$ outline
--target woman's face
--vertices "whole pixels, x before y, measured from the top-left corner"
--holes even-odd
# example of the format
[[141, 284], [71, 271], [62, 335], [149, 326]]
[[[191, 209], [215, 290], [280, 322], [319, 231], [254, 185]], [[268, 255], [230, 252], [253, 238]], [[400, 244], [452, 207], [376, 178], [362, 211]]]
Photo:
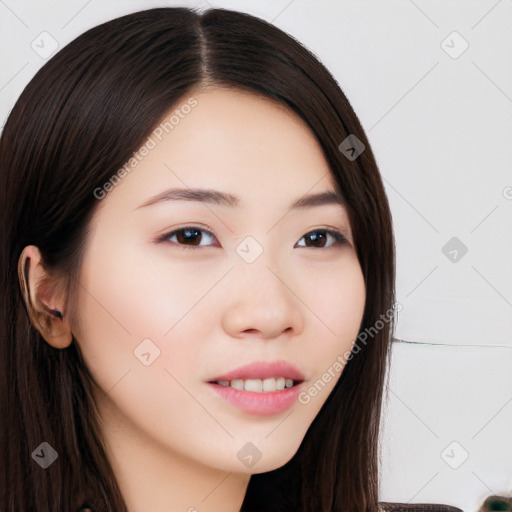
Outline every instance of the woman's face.
[[[309, 195], [335, 191], [335, 186], [322, 152], [310, 130], [293, 112], [266, 99], [244, 92], [213, 89], [193, 95], [197, 103], [183, 99], [173, 120], [158, 127], [139, 154], [140, 158], [100, 202], [93, 222], [79, 277], [77, 302], [78, 322], [72, 328], [92, 376], [104, 393], [98, 397], [105, 431], [122, 432], [154, 447], [162, 457], [175, 457], [238, 473], [262, 473], [282, 466], [295, 454], [309, 427], [338, 380], [346, 357], [358, 334], [365, 304], [365, 286], [345, 208], [335, 202], [289, 207]], [[230, 375], [235, 387], [209, 383], [245, 364], [284, 362], [296, 368], [298, 376], [287, 367], [257, 367], [253, 372]], [[283, 385], [282, 377], [305, 382], [281, 391], [249, 391], [259, 387], [259, 376], [264, 386]], [[193, 200], [192, 189], [216, 191], [206, 198]], [[347, 241], [342, 243], [326, 229], [341, 233]], [[179, 194], [163, 196], [170, 188], [184, 191]], [[218, 196], [236, 198], [236, 206]], [[246, 375], [248, 382], [235, 378]]]

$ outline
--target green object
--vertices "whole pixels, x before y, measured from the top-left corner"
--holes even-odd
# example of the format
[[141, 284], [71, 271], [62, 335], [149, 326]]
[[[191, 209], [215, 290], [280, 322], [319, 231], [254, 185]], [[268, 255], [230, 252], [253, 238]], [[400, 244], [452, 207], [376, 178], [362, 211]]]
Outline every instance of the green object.
[[512, 511], [512, 505], [511, 501], [501, 497], [497, 496], [491, 496], [486, 499], [484, 505], [484, 511], [501, 511], [508, 512]]

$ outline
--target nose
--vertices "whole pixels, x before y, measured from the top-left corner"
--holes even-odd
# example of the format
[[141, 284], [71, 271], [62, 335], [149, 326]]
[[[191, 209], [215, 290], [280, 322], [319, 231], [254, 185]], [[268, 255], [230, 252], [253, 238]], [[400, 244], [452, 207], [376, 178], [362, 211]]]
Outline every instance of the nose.
[[270, 268], [266, 262], [262, 261], [248, 265], [243, 265], [234, 271], [230, 298], [222, 316], [223, 329], [233, 337], [244, 338], [254, 337], [266, 339], [277, 338], [284, 333], [288, 338], [299, 334], [304, 330], [303, 303], [294, 291], [289, 273], [285, 276], [274, 268]]

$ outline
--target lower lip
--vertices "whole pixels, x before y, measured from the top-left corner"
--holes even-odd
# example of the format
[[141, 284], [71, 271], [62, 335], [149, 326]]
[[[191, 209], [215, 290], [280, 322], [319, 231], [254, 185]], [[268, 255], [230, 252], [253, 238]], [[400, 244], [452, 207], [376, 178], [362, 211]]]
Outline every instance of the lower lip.
[[224, 386], [212, 383], [207, 383], [210, 387], [229, 403], [250, 414], [265, 416], [276, 414], [283, 412], [290, 408], [295, 402], [300, 392], [300, 387], [302, 383], [279, 391], [269, 392], [254, 392], [238, 390], [229, 386]]

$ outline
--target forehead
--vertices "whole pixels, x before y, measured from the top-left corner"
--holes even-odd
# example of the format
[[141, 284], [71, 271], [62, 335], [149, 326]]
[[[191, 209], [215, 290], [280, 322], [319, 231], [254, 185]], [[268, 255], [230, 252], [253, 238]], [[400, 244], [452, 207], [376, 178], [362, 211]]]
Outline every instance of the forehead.
[[128, 201], [135, 208], [151, 197], [171, 187], [210, 188], [221, 189], [241, 197], [241, 206], [253, 202], [270, 205], [276, 202], [289, 204], [303, 194], [334, 190], [334, 182], [321, 148], [307, 124], [289, 108], [266, 97], [239, 90], [215, 88], [185, 95], [163, 118], [137, 154], [143, 155], [122, 179], [123, 187], [114, 187], [110, 199]]
[[[320, 163], [324, 170], [328, 170], [320, 147], [314, 135], [304, 121], [288, 107], [263, 96], [244, 91], [224, 89], [211, 89], [193, 96], [198, 104], [168, 133], [163, 134], [164, 142], [168, 142], [173, 154], [168, 156], [178, 163], [184, 159], [188, 162], [198, 161], [202, 163], [212, 155], [216, 158], [210, 164], [218, 169], [217, 162], [227, 167], [242, 163], [236, 170], [241, 174], [244, 170], [257, 171], [262, 176], [278, 167], [284, 171], [292, 165], [300, 170], [310, 165], [317, 167]], [[183, 98], [182, 103], [188, 98]]]

